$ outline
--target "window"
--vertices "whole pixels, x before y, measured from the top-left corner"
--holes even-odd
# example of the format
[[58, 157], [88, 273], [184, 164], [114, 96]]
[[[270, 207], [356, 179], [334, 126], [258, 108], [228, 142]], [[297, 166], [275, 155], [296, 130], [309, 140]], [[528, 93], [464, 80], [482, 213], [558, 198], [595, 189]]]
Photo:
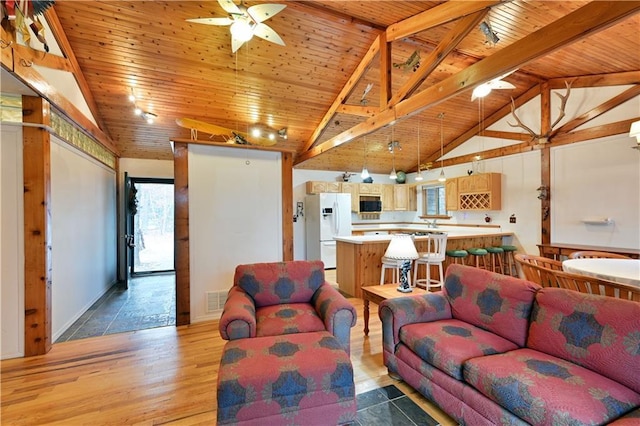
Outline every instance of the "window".
[[422, 188], [423, 208], [423, 216], [438, 217], [447, 216], [445, 188], [443, 185], [436, 185], [432, 186], [425, 186]]

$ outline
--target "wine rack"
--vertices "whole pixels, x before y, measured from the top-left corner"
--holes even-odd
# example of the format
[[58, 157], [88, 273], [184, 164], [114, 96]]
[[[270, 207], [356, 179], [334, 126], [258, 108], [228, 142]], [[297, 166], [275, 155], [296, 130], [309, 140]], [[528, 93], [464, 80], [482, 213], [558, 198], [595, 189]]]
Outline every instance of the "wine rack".
[[459, 202], [459, 206], [460, 210], [490, 210], [492, 206], [491, 201], [491, 193], [487, 192], [483, 192], [481, 193], [474, 193], [460, 194]]

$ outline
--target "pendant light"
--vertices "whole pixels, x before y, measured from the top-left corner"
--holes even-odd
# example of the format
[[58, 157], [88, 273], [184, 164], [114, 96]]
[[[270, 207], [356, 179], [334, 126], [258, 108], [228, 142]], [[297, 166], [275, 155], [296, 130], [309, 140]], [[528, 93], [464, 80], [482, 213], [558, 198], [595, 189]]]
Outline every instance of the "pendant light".
[[440, 175], [438, 179], [439, 182], [443, 182], [446, 181], [446, 177], [444, 173], [443, 164], [443, 122], [444, 114], [445, 113], [441, 112], [438, 117], [440, 118], [440, 125], [441, 157], [441, 171]]
[[370, 177], [370, 175], [366, 166], [366, 156], [367, 152], [366, 141], [366, 135], [364, 138], [364, 157], [363, 166], [361, 174], [361, 178], [364, 180]]
[[392, 161], [392, 170], [390, 174], [389, 175], [389, 179], [396, 180], [397, 176], [395, 168], [395, 157], [394, 130], [394, 126], [392, 126], [391, 131], [392, 129], [391, 141], [391, 145]]
[[423, 177], [421, 173], [420, 154], [420, 123], [419, 121], [418, 132], [418, 169], [417, 174], [415, 178], [416, 181], [422, 181], [423, 179]]

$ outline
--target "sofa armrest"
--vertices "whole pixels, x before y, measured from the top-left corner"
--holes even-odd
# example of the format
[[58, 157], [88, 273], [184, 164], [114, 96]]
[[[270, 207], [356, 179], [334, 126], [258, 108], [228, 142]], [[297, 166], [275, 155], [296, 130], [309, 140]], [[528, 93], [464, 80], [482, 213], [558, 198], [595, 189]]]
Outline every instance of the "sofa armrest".
[[350, 329], [356, 324], [357, 318], [357, 314], [353, 305], [337, 290], [330, 284], [325, 282], [315, 293], [312, 299], [312, 303], [316, 311], [324, 323], [326, 329], [338, 340], [348, 353], [350, 353]]
[[243, 338], [256, 337], [256, 313], [255, 304], [252, 298], [246, 293], [238, 287], [234, 285], [229, 291], [219, 323], [219, 331], [222, 338], [226, 340], [233, 340]]
[[432, 293], [425, 295], [415, 295], [385, 300], [379, 306], [379, 316], [382, 322], [383, 342], [383, 348], [391, 354], [395, 353], [395, 349], [399, 341], [399, 333], [401, 328], [407, 324], [428, 322], [452, 318], [451, 309], [448, 300], [441, 293]]

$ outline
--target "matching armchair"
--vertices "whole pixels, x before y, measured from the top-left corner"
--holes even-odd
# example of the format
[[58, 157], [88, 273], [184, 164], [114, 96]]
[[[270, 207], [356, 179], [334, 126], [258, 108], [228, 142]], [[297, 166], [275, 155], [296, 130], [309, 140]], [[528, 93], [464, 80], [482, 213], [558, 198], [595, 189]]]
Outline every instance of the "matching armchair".
[[356, 323], [356, 310], [338, 290], [324, 280], [324, 264], [320, 261], [288, 261], [284, 262], [262, 263], [240, 265], [236, 268], [233, 287], [230, 289], [219, 324], [219, 330], [222, 338], [228, 340], [255, 337], [323, 331], [327, 331], [333, 335], [348, 354], [350, 353], [350, 330]]

